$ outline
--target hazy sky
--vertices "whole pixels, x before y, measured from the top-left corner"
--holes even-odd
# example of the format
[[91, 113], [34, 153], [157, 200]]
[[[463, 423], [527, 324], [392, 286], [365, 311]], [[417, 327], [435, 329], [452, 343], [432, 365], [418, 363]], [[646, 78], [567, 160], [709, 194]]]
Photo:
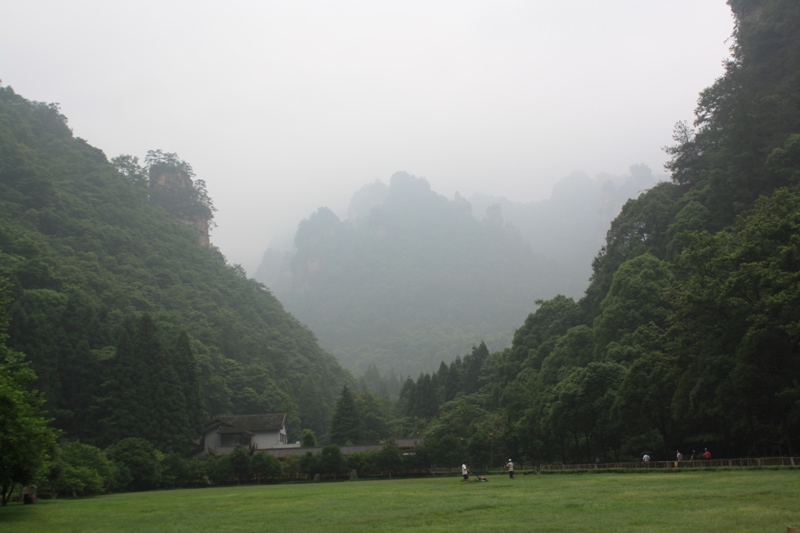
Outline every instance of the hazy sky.
[[547, 197], [553, 183], [573, 170], [624, 174], [632, 163], [646, 163], [658, 174], [666, 158], [660, 147], [670, 144], [674, 122], [691, 119], [699, 92], [721, 74], [734, 22], [724, 0], [334, 1], [148, 1], [28, 0], [4, 3], [0, 20], [0, 80], [28, 99], [59, 103], [74, 132], [112, 157], [122, 153], [143, 157], [149, 148], [179, 153], [205, 181], [218, 210], [212, 240], [233, 263], [241, 263], [252, 273], [268, 243], [320, 205], [342, 210], [355, 188], [378, 179], [386, 181], [397, 169], [427, 177], [435, 191], [451, 196], [456, 190], [466, 197], [476, 191], [527, 201]]

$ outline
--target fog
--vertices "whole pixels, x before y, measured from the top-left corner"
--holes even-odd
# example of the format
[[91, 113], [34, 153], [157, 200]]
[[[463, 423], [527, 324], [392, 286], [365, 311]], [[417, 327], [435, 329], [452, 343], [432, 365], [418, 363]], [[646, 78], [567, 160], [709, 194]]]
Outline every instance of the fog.
[[272, 239], [292, 232], [297, 222], [322, 204], [342, 213], [356, 188], [402, 169], [427, 178], [435, 190], [445, 195], [483, 193], [525, 202], [547, 197], [554, 182], [571, 172], [624, 174], [633, 163], [644, 163], [659, 173], [666, 158], [660, 147], [670, 144], [674, 122], [691, 119], [699, 92], [721, 74], [734, 24], [724, 0], [434, 1], [149, 2], [49, 1], [6, 2], [0, 20], [0, 79], [28, 99], [59, 103], [74, 132], [112, 157], [124, 153], [143, 157], [149, 148], [179, 153], [205, 181], [218, 210], [212, 240], [233, 263], [240, 263], [252, 273]]

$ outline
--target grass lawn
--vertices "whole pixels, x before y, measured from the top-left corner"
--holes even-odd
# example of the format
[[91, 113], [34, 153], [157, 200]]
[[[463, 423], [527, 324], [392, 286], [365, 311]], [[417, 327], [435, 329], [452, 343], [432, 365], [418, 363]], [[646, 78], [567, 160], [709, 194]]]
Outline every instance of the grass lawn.
[[82, 499], [39, 500], [35, 505], [10, 504], [0, 510], [0, 532], [196, 532], [211, 531], [236, 532], [277, 531], [285, 532], [432, 531], [571, 531], [726, 532], [742, 531], [785, 532], [788, 526], [800, 527], [800, 470], [706, 472], [578, 475], [528, 475], [509, 480], [507, 476], [491, 476], [488, 483], [463, 482], [457, 477], [230, 487], [131, 493]]

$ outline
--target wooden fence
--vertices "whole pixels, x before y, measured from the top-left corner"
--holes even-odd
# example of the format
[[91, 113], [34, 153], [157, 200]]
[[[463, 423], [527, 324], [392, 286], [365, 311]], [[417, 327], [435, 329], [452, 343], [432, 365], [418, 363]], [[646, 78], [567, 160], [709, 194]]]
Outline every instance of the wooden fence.
[[682, 468], [693, 468], [697, 469], [710, 468], [743, 467], [800, 466], [800, 457], [765, 457], [763, 458], [742, 458], [674, 461], [627, 462], [609, 463], [541, 465], [536, 470], [550, 472], [582, 470], [629, 470], [658, 470]]

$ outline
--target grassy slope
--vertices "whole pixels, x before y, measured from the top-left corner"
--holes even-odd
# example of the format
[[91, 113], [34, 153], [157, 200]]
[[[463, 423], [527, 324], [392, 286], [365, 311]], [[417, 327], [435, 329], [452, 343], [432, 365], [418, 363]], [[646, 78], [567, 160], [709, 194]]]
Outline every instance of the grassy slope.
[[511, 480], [504, 476], [490, 477], [490, 483], [464, 483], [453, 477], [426, 479], [233, 487], [124, 494], [77, 500], [40, 500], [41, 504], [26, 506], [16, 504], [0, 510], [0, 529], [19, 533], [46, 531], [125, 531], [301, 531], [351, 532], [360, 531], [525, 531], [700, 531], [784, 531], [788, 525], [800, 526], [800, 471], [736, 471], [732, 472], [691, 472], [683, 474], [524, 476]]

